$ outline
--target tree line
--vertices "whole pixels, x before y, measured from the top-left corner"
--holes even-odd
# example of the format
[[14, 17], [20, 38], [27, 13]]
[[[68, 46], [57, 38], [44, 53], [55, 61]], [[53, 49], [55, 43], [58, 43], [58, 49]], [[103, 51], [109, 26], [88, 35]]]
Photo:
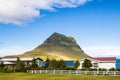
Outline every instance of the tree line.
[[30, 65], [29, 62], [22, 62], [18, 56], [17, 59], [15, 63], [16, 64], [5, 65], [2, 61], [0, 64], [0, 72], [26, 72], [26, 70], [32, 68], [30, 69], [38, 67], [38, 64], [37, 66], [36, 61], [34, 57]]
[[52, 59], [52, 60], [48, 58], [47, 58], [45, 62], [45, 66], [39, 67], [40, 66], [36, 63], [36, 59], [34, 57], [31, 63], [27, 62], [22, 62], [18, 56], [17, 59], [15, 63], [16, 64], [10, 65], [4, 65], [3, 61], [0, 65], [0, 72], [26, 72], [28, 70], [76, 70], [79, 65], [79, 61], [77, 61], [75, 62], [73, 67], [69, 67], [66, 65], [64, 60], [60, 60]]
[[77, 61], [75, 62], [73, 67], [68, 67], [65, 63], [65, 61], [61, 59], [62, 60], [58, 60], [54, 59], [50, 60], [48, 57], [45, 62], [45, 66], [40, 68], [43, 68], [41, 69], [54, 70], [76, 70], [79, 65], [79, 61]]

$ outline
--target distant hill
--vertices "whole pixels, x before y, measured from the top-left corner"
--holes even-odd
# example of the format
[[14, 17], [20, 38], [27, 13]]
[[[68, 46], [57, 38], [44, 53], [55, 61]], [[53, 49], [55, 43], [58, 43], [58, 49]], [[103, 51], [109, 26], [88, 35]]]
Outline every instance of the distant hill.
[[48, 58], [53, 59], [53, 58], [56, 59], [71, 60], [76, 60], [81, 58], [85, 58], [89, 56], [84, 53], [84, 52], [77, 43], [75, 39], [73, 37], [62, 35], [64, 34], [54, 33], [40, 45], [31, 51], [29, 51], [21, 55], [17, 55], [20, 57], [39, 57], [43, 59], [44, 61], [48, 56]]

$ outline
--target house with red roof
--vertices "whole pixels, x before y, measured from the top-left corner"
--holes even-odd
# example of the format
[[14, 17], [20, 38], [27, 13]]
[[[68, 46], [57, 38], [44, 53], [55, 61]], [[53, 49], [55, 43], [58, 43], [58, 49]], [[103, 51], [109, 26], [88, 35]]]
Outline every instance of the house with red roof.
[[[91, 69], [92, 68], [96, 68], [97, 69], [102, 68], [103, 69], [104, 68], [108, 70], [108, 69], [112, 68], [116, 68], [116, 57], [100, 57], [94, 58], [90, 57], [92, 58], [87, 58], [87, 59], [91, 61], [92, 65]], [[86, 59], [85, 57], [84, 59], [80, 59], [79, 61], [80, 65], [79, 65], [78, 69], [80, 69], [84, 68], [83, 64], [85, 59]]]

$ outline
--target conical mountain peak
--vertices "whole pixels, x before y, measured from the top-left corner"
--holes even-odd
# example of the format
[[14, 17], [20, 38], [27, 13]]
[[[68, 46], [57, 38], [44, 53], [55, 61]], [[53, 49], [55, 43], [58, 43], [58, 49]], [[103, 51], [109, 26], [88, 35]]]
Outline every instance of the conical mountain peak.
[[64, 36], [66, 35], [61, 34], [54, 32], [56, 33], [54, 33], [48, 38], [40, 45], [31, 51], [29, 51], [21, 55], [18, 56], [23, 57], [39, 57], [43, 59], [44, 60], [46, 60], [47, 57], [51, 59], [56, 59], [71, 60], [76, 60], [81, 58], [85, 58], [89, 56], [84, 53], [84, 52], [79, 46], [74, 38], [69, 36]]
[[48, 46], [47, 45], [55, 46], [59, 46], [71, 48], [79, 48], [80, 49], [79, 45], [77, 44], [75, 39], [73, 37], [62, 35], [64, 34], [60, 34], [55, 32], [56, 33], [53, 33], [47, 40], [46, 39], [42, 45]]

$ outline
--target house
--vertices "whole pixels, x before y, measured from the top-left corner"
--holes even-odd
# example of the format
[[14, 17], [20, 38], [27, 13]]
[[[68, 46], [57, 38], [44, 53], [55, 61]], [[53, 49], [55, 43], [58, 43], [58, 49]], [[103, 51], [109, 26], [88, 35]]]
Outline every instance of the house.
[[[2, 58], [1, 60], [0, 58], [0, 63], [4, 62], [3, 63], [4, 65], [8, 65], [13, 66], [16, 64], [17, 58]], [[20, 61], [25, 63], [25, 65], [30, 64], [31, 66], [33, 58], [20, 58]], [[39, 58], [35, 58], [36, 62], [36, 65], [37, 63], [39, 67], [41, 67], [41, 63], [43, 60]]]
[[[87, 58], [89, 60], [91, 61], [92, 65], [91, 69], [92, 68], [97, 68], [95, 69], [103, 68], [107, 69], [107, 70], [111, 68], [116, 68], [116, 58], [114, 57], [100, 57], [96, 58]], [[80, 69], [84, 68], [83, 64], [85, 59], [86, 59], [86, 58], [79, 60], [80, 65], [79, 65], [78, 69]]]

